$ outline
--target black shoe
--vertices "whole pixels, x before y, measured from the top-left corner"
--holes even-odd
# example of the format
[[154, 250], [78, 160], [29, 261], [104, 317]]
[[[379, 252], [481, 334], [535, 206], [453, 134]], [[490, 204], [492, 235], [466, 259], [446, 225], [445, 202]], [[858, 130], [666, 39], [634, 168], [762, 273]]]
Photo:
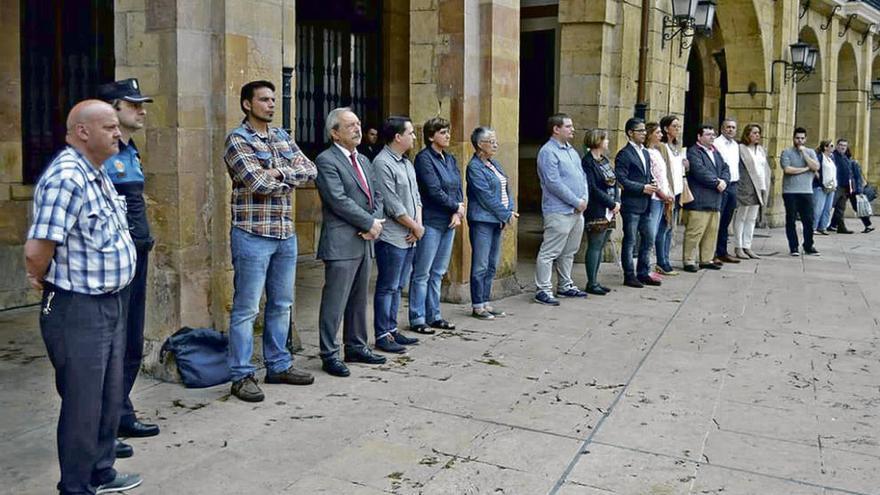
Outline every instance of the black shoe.
[[411, 325], [410, 330], [417, 333], [425, 335], [433, 335], [437, 332], [434, 329], [424, 324], [418, 324], [416, 325]]
[[395, 341], [397, 343], [404, 346], [409, 345], [419, 345], [419, 339], [415, 338], [411, 338], [402, 334], [400, 331], [397, 331], [392, 334]]
[[121, 441], [117, 439], [115, 442], [115, 457], [119, 459], [120, 458], [129, 458], [133, 456], [134, 451], [132, 446]]
[[698, 266], [693, 264], [685, 264], [683, 268], [685, 272], [693, 273], [697, 273], [699, 270]]
[[373, 354], [369, 349], [364, 349], [359, 351], [346, 351], [344, 358], [344, 362], [355, 362], [369, 364], [383, 364], [387, 361], [385, 357]]
[[123, 492], [135, 488], [141, 484], [143, 480], [140, 475], [136, 474], [117, 473], [115, 479], [96, 488], [96, 495]]
[[839, 234], [852, 234], [855, 233], [851, 230], [844, 230], [838, 229], [837, 232]]
[[651, 277], [647, 276], [643, 277], [639, 277], [638, 280], [644, 285], [654, 286], [658, 286], [662, 285], [661, 281], [652, 279]]
[[643, 288], [644, 284], [634, 277], [626, 277], [624, 281], [624, 285], [629, 287], [638, 288]]
[[553, 306], [559, 306], [560, 304], [558, 300], [548, 293], [542, 291], [538, 291], [534, 297], [534, 301], [544, 305]]
[[322, 369], [329, 374], [334, 376], [341, 377], [348, 377], [350, 374], [348, 367], [341, 361], [337, 358], [323, 360]]
[[869, 233], [875, 230], [873, 227], [869, 226], [866, 226], [862, 232], [863, 233]]
[[264, 395], [262, 391], [259, 387], [256, 380], [253, 375], [249, 375], [239, 380], [232, 383], [231, 390], [231, 394], [244, 401], [249, 402], [260, 402], [264, 400]]
[[118, 429], [117, 436], [129, 438], [130, 437], [137, 438], [157, 436], [160, 432], [160, 429], [158, 425], [152, 424], [147, 424], [136, 420], [132, 422], [125, 424], [120, 423]]
[[608, 293], [612, 292], [612, 289], [603, 285], [599, 284], [598, 287]]
[[571, 287], [565, 290], [557, 292], [557, 297], [574, 298], [587, 298], [588, 293], [580, 290], [576, 287]]
[[[390, 353], [401, 354], [406, 352], [406, 348], [402, 345], [396, 342], [394, 338], [391, 334], [389, 334], [377, 340], [375, 344], [376, 348], [382, 351]], [[346, 361], [349, 361], [348, 354], [346, 354]]]
[[716, 270], [720, 270], [721, 269], [721, 265], [720, 264], [710, 263], [700, 263], [699, 266], [702, 269]]
[[593, 287], [588, 287], [586, 288], [586, 292], [590, 294], [603, 296], [607, 294], [608, 293], [599, 286], [591, 286]]
[[806, 249], [805, 248], [804, 253], [808, 255], [819, 256], [820, 254], [820, 252], [814, 248], [810, 248], [812, 249]]
[[442, 318], [432, 322], [428, 325], [433, 328], [445, 330], [453, 330], [456, 328], [454, 324]]

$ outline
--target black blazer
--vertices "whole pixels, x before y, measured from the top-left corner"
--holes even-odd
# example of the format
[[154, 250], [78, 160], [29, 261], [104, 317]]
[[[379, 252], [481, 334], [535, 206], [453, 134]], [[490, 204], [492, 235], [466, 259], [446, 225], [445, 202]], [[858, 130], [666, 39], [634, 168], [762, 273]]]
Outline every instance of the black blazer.
[[703, 211], [720, 211], [722, 196], [717, 187], [719, 179], [725, 181], [729, 186], [730, 182], [730, 174], [728, 166], [719, 152], [715, 148], [712, 152], [714, 156], [714, 164], [705, 150], [700, 145], [695, 145], [688, 148], [687, 157], [689, 164], [689, 170], [687, 175], [688, 185], [694, 197], [694, 201], [685, 204], [684, 208], [688, 210]]
[[651, 196], [644, 193], [644, 186], [652, 182], [650, 167], [651, 159], [646, 147], [643, 151], [645, 165], [643, 165], [634, 147], [628, 143], [617, 154], [615, 160], [615, 174], [623, 190], [621, 197], [621, 213], [645, 214], [649, 209]]
[[606, 181], [591, 153], [587, 152], [582, 159], [582, 167], [586, 176], [589, 189], [589, 200], [587, 208], [584, 212], [584, 216], [587, 221], [605, 218], [606, 209], [613, 209], [619, 200], [619, 189], [617, 183], [610, 187]]

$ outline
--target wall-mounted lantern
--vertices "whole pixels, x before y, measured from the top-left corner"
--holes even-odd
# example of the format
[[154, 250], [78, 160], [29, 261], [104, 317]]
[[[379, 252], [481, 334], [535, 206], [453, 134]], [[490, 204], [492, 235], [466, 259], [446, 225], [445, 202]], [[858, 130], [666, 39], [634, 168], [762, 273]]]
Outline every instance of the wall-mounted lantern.
[[683, 54], [684, 50], [691, 46], [691, 40], [697, 33], [711, 35], [717, 4], [717, 0], [672, 0], [672, 16], [663, 16], [663, 31], [661, 48], [665, 49], [666, 42], [673, 40], [676, 36], [680, 37], [679, 57]]
[[774, 60], [771, 66], [771, 93], [775, 85], [775, 73], [774, 69], [777, 64], [784, 64], [784, 82], [792, 81], [799, 82], [811, 74], [815, 69], [818, 57], [819, 49], [803, 42], [799, 41], [790, 45], [791, 58], [791, 62], [784, 60]]

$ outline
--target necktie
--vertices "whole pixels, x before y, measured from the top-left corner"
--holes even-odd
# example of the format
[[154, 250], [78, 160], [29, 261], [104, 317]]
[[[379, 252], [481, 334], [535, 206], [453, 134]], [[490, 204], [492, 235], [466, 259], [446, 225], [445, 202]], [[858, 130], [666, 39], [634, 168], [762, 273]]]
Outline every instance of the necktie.
[[351, 153], [349, 156], [352, 166], [354, 169], [355, 173], [360, 185], [367, 195], [369, 203], [370, 208], [372, 208], [372, 197], [371, 192], [363, 175], [360, 168], [357, 163], [355, 153]]

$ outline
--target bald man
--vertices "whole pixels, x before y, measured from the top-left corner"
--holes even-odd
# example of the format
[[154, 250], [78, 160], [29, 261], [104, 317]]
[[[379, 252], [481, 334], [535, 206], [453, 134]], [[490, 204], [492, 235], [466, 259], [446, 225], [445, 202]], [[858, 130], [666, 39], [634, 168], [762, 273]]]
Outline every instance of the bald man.
[[114, 470], [116, 433], [122, 396], [125, 312], [123, 308], [124, 291], [135, 274], [136, 252], [127, 224], [123, 198], [117, 194], [102, 164], [118, 151], [120, 132], [116, 111], [108, 104], [95, 99], [77, 103], [67, 116], [67, 145], [50, 163], [38, 182], [34, 192], [33, 219], [25, 246], [27, 278], [34, 288], [41, 291], [40, 328], [55, 375], [56, 388], [62, 400], [57, 433], [57, 443], [61, 474], [57, 489], [62, 494], [91, 494], [123, 491], [139, 485], [142, 481], [139, 475], [118, 473]]

